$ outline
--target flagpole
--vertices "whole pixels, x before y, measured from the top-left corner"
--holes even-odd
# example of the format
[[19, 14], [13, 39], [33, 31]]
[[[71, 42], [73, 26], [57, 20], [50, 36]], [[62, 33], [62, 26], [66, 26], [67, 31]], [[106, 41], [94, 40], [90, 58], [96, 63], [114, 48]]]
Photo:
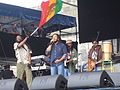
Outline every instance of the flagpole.
[[38, 27], [29, 35], [31, 36], [40, 28]]

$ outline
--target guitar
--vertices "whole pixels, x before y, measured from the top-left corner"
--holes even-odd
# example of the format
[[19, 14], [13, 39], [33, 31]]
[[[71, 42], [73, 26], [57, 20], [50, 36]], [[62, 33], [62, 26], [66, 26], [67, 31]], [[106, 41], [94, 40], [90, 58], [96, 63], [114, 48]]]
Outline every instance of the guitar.
[[93, 70], [97, 64], [101, 63], [102, 61], [103, 60], [98, 60], [100, 61], [96, 62], [92, 59], [89, 58], [88, 61], [88, 71], [93, 71]]
[[[102, 60], [100, 60], [97, 62], [96, 62], [92, 59], [88, 58], [88, 71], [93, 71], [93, 70], [97, 64], [102, 62]], [[95, 41], [97, 41], [100, 34], [99, 30], [98, 32], [97, 30], [97, 36]]]

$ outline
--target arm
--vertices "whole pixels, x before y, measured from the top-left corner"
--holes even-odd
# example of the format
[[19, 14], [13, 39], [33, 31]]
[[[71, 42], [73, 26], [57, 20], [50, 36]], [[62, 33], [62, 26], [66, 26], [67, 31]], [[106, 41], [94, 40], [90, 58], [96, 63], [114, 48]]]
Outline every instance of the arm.
[[29, 53], [29, 64], [31, 64], [31, 53]]
[[59, 60], [61, 62], [65, 60], [67, 55], [68, 54], [64, 54]]
[[25, 39], [18, 44], [18, 48], [22, 47], [23, 45], [24, 44], [25, 44], [28, 38], [27, 36]]
[[45, 53], [48, 57], [49, 56], [52, 49], [52, 45], [49, 45], [46, 50]]
[[93, 50], [92, 47], [88, 52], [88, 59], [91, 59], [92, 54]]
[[56, 64], [61, 62], [65, 60], [67, 55], [68, 54], [64, 54], [61, 58], [54, 61]]
[[74, 60], [71, 59], [69, 60], [67, 60], [66, 63], [72, 62]]
[[56, 60], [55, 59], [55, 63], [59, 63], [63, 61], [67, 58], [67, 49], [65, 45], [62, 47], [60, 48], [62, 48], [63, 56], [60, 58]]
[[32, 51], [33, 50], [29, 49], [29, 52], [28, 59], [29, 57], [28, 61], [29, 59], [29, 64], [31, 64], [31, 57]]
[[75, 48], [72, 48], [74, 49], [70, 52], [72, 52], [71, 59], [66, 61], [68, 62], [66, 63], [73, 62], [75, 64], [77, 64], [78, 60], [77, 62], [77, 52]]
[[78, 57], [77, 59], [78, 54], [76, 49], [72, 49], [74, 50], [74, 54], [73, 59], [72, 59], [74, 64], [77, 64], [78, 62]]
[[54, 45], [54, 40], [51, 40], [45, 52], [46, 55], [49, 56], [52, 49], [53, 43]]

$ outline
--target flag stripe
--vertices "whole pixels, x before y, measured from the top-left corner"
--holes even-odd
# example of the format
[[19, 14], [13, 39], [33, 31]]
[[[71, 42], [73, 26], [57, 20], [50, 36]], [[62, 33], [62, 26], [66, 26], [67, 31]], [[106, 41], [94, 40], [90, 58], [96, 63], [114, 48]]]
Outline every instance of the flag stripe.
[[42, 2], [41, 7], [42, 10], [40, 23], [39, 24], [39, 28], [43, 25], [49, 20], [56, 14], [61, 10], [62, 6], [62, 1], [60, 0], [50, 0]]
[[57, 0], [56, 3], [55, 14], [57, 14], [62, 8], [62, 1], [61, 0]]
[[55, 15], [55, 12], [56, 0], [50, 0], [48, 12], [48, 18], [47, 16], [46, 22]]
[[47, 2], [42, 2], [41, 5], [41, 9], [42, 9], [40, 22], [38, 27], [40, 28], [46, 21], [47, 15], [47, 10], [49, 7], [49, 1], [45, 1]]

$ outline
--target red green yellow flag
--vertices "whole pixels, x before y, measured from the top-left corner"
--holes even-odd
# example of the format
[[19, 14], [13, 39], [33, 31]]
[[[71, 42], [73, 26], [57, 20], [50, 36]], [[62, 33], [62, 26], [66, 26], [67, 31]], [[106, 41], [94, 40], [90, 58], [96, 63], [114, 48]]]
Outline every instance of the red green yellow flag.
[[62, 0], [46, 0], [42, 2], [41, 5], [41, 11], [42, 9], [41, 15], [41, 19], [38, 27], [40, 28], [42, 26], [55, 15], [62, 9]]

